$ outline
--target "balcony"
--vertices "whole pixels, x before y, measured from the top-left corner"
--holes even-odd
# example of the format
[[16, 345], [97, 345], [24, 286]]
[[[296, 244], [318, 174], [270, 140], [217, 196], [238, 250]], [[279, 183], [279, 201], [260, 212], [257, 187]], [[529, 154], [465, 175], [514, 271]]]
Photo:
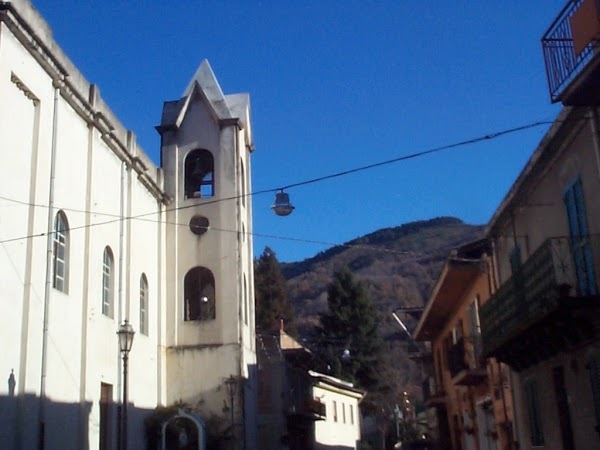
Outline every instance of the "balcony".
[[304, 401], [294, 402], [290, 405], [288, 412], [290, 416], [300, 417], [312, 420], [325, 420], [326, 416], [326, 405], [318, 398], [306, 398]]
[[444, 406], [446, 403], [446, 395], [444, 391], [438, 387], [435, 381], [434, 377], [429, 376], [424, 379], [422, 383], [422, 388], [423, 398], [424, 404], [428, 407], [435, 407]]
[[599, 322], [600, 298], [597, 293], [595, 269], [598, 265], [593, 255], [600, 255], [598, 236], [584, 236], [575, 241], [568, 238], [552, 238], [545, 241], [523, 264], [518, 271], [501, 286], [482, 307], [480, 312], [484, 357], [493, 356], [517, 370], [521, 370], [592, 338], [598, 334]]
[[556, 102], [561, 101], [564, 105], [575, 106], [591, 106], [600, 104], [600, 85], [596, 82], [600, 76], [600, 58], [598, 54], [600, 35], [600, 3], [596, 0], [570, 0], [566, 5], [542, 38], [542, 44], [551, 101]]
[[465, 386], [473, 386], [481, 384], [487, 377], [486, 367], [482, 352], [481, 339], [481, 335], [474, 335], [462, 338], [448, 350], [448, 366], [452, 379], [453, 384]]

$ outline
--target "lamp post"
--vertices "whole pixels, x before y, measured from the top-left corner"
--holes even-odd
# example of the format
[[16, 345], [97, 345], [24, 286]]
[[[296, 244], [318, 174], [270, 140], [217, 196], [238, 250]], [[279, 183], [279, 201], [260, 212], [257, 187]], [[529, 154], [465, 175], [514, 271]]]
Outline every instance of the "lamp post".
[[123, 360], [123, 385], [122, 406], [121, 429], [121, 438], [120, 447], [122, 450], [126, 450], [128, 445], [127, 440], [127, 417], [128, 395], [128, 356], [131, 349], [135, 332], [126, 318], [125, 320], [117, 332], [119, 343], [119, 347]]

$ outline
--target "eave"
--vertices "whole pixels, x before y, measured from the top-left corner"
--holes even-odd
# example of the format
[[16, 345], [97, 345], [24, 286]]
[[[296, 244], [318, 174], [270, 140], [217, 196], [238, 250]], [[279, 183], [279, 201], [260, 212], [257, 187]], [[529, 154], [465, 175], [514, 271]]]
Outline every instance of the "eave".
[[437, 281], [423, 313], [413, 334], [413, 338], [418, 341], [430, 341], [437, 337], [448, 321], [460, 306], [465, 290], [482, 274], [482, 259], [465, 259], [452, 257], [447, 260]]

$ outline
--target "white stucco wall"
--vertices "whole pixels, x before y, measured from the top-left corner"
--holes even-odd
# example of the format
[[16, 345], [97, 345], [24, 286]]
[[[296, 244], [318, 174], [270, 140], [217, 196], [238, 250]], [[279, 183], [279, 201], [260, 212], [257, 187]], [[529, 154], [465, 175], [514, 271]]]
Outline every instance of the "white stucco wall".
[[[0, 331], [4, 343], [0, 358], [0, 376], [15, 376], [15, 391], [10, 393], [8, 383], [1, 384], [0, 441], [21, 448], [36, 448], [39, 396], [40, 396], [44, 306], [45, 302], [48, 212], [52, 147], [55, 141], [55, 174], [52, 218], [61, 209], [69, 224], [68, 289], [64, 292], [49, 288], [45, 388], [46, 400], [46, 442], [48, 448], [99, 447], [101, 383], [111, 385], [114, 405], [121, 399], [122, 369], [116, 334], [120, 322], [127, 318], [137, 332], [129, 359], [130, 447], [139, 449], [143, 444], [143, 417], [150, 409], [179, 400], [197, 400], [211, 412], [223, 414], [223, 402], [229, 403], [223, 381], [231, 375], [247, 379], [255, 369], [253, 273], [251, 199], [241, 200], [240, 193], [250, 191], [251, 128], [247, 95], [227, 96], [228, 124], [219, 123], [206, 100], [215, 87], [206, 86], [208, 94], [196, 92], [175, 139], [164, 138], [164, 170], [156, 167], [103, 101], [96, 86], [90, 85], [53, 41], [49, 27], [27, 0], [15, 0], [0, 23], [0, 152], [3, 159], [0, 172], [0, 267], [4, 273], [0, 293]], [[198, 265], [209, 268], [215, 276], [217, 292], [217, 317], [214, 321], [187, 323], [183, 320], [183, 278], [188, 269]], [[188, 151], [203, 147], [214, 153], [216, 176], [216, 198], [238, 197], [218, 203], [183, 199], [183, 161]], [[114, 257], [113, 317], [102, 314], [103, 252], [108, 245]], [[253, 380], [246, 380], [235, 396], [236, 422], [241, 425], [243, 405], [249, 415], [255, 407]], [[148, 282], [148, 334], [140, 333], [140, 278], [144, 273]], [[186, 225], [197, 212], [210, 218], [212, 229], [201, 238], [192, 234]], [[112, 408], [111, 439], [115, 441], [116, 410]], [[246, 421], [245, 431], [249, 437], [254, 433]], [[250, 437], [245, 448], [254, 448]], [[245, 180], [240, 175], [243, 160]], [[238, 124], [230, 111], [239, 116]]]
[[323, 421], [315, 421], [315, 450], [330, 448], [348, 448], [355, 449], [360, 438], [359, 400], [363, 396], [354, 392], [342, 389], [322, 383], [313, 387], [313, 396], [320, 399], [326, 406], [326, 419]]
[[[195, 405], [208, 416], [213, 415], [230, 420], [224, 406], [230, 407], [231, 402], [224, 381], [231, 376], [243, 378], [235, 394], [234, 409], [237, 423], [245, 422], [247, 433], [252, 431], [248, 421], [255, 416], [255, 389], [251, 375], [255, 370], [253, 270], [252, 241], [249, 234], [242, 235], [242, 231], [251, 232], [251, 212], [249, 199], [242, 200], [241, 195], [249, 190], [250, 160], [249, 123], [239, 126], [239, 122], [223, 123], [222, 118], [232, 119], [230, 110], [215, 107], [215, 97], [221, 100], [220, 106], [224, 107], [223, 96], [207, 63], [203, 63], [181, 102], [178, 123], [162, 131], [162, 158], [165, 171], [167, 192], [174, 200], [167, 213], [167, 265], [171, 270], [167, 277], [167, 321], [174, 326], [167, 331], [166, 369], [167, 373], [167, 403], [182, 401]], [[211, 271], [215, 280], [215, 318], [210, 320], [184, 320], [184, 280], [187, 272], [195, 267], [205, 267]], [[197, 149], [209, 150], [214, 158], [214, 196], [206, 198], [185, 198], [185, 160], [188, 154]], [[209, 220], [209, 230], [200, 236], [191, 232], [189, 226], [191, 217], [200, 214]], [[243, 187], [241, 176], [242, 160], [244, 165], [245, 178]], [[239, 105], [247, 113], [247, 103]], [[247, 101], [247, 96], [242, 96], [240, 100]], [[246, 420], [243, 413], [242, 405], [246, 411]], [[197, 372], [202, 376], [189, 376]]]
[[[49, 37], [46, 25], [25, 0], [13, 4], [39, 36], [69, 70], [70, 86], [63, 85], [54, 111], [53, 69], [42, 66], [14, 35], [5, 22], [0, 23], [0, 138], [0, 151], [4, 162], [0, 168], [0, 203], [3, 213], [0, 223], [0, 240], [5, 241], [0, 248], [0, 266], [4, 271], [0, 300], [0, 326], [5, 349], [0, 356], [0, 374], [7, 379], [13, 370], [16, 382], [14, 397], [10, 397], [7, 383], [0, 384], [0, 396], [6, 396], [0, 422], [0, 438], [4, 445], [31, 448], [35, 447], [41, 379], [42, 339], [46, 276], [46, 239], [53, 123], [56, 118], [56, 153], [53, 214], [62, 209], [69, 223], [68, 288], [64, 293], [50, 287], [49, 292], [46, 389], [46, 442], [49, 448], [79, 448], [86, 442], [91, 447], [98, 447], [100, 382], [113, 384], [113, 402], [120, 399], [120, 357], [115, 334], [123, 315], [119, 313], [120, 201], [125, 200], [125, 213], [138, 214], [158, 211], [160, 207], [156, 197], [131, 169], [126, 178], [125, 191], [120, 190], [123, 150], [109, 146], [96, 126], [88, 127], [91, 118], [71, 105], [75, 93], [87, 100], [91, 88]], [[131, 376], [130, 401], [137, 408], [153, 409], [159, 401], [158, 364], [160, 311], [164, 297], [159, 290], [159, 278], [164, 272], [161, 256], [161, 226], [154, 215], [151, 221], [132, 221], [123, 227], [123, 301], [129, 300], [129, 311], [135, 328], [139, 328], [139, 278], [142, 272], [148, 277], [150, 297], [150, 328], [148, 337], [137, 335], [131, 355]], [[103, 250], [107, 245], [111, 247], [115, 262], [114, 318], [103, 315], [101, 307]], [[96, 106], [111, 122], [125, 149], [127, 133], [97, 97]], [[147, 165], [149, 160], [134, 144], [128, 150], [142, 156]], [[139, 429], [140, 419], [133, 414], [131, 427]], [[149, 165], [149, 175], [156, 178], [157, 168]], [[87, 103], [84, 107], [93, 112], [94, 105]], [[131, 441], [140, 443], [141, 435]], [[67, 422], [71, 432], [64, 432]]]

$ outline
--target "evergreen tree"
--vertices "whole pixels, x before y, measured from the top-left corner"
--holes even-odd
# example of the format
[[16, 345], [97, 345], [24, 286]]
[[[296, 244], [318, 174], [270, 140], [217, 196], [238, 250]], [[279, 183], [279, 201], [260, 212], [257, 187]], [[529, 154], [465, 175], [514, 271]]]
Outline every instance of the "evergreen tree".
[[292, 336], [296, 336], [296, 330], [294, 322], [295, 316], [292, 305], [287, 301], [286, 281], [281, 271], [275, 252], [266, 246], [261, 256], [254, 263], [256, 315], [256, 326], [259, 331], [267, 331], [272, 330], [277, 327], [280, 319], [285, 319], [285, 331]]
[[348, 268], [344, 268], [334, 274], [333, 279], [327, 289], [328, 297], [328, 311], [320, 315], [320, 324], [317, 328], [317, 334], [323, 358], [328, 361], [333, 375], [345, 380], [356, 382], [359, 387], [369, 390], [376, 389], [378, 384], [378, 361], [382, 346], [382, 340], [378, 332], [377, 323], [377, 313], [364, 284], [355, 278]]

